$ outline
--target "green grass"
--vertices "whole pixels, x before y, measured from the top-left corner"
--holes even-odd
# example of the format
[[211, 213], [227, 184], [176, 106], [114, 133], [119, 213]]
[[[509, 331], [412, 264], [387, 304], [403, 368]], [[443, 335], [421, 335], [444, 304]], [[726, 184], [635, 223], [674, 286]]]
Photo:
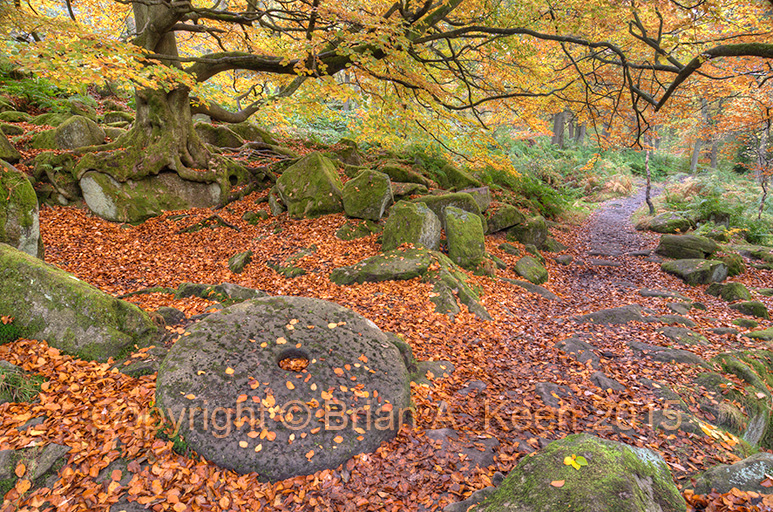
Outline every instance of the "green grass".
[[28, 402], [34, 399], [40, 391], [41, 385], [46, 379], [41, 376], [0, 366], [0, 400], [12, 402]]

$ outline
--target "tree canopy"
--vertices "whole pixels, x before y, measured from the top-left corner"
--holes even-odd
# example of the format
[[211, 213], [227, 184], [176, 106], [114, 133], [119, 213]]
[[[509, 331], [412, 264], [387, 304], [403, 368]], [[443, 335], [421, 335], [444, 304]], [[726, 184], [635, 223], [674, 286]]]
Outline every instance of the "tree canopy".
[[65, 8], [48, 0], [35, 0], [3, 6], [3, 45], [13, 61], [67, 86], [123, 80], [141, 88], [190, 90], [195, 110], [224, 121], [237, 122], [262, 109], [268, 119], [283, 119], [288, 104], [311, 111], [323, 101], [353, 101], [366, 107], [361, 115], [382, 137], [398, 124], [441, 134], [448, 126], [494, 126], [502, 124], [540, 126], [548, 114], [567, 109], [598, 130], [644, 133], [659, 122], [659, 112], [667, 109], [670, 115], [696, 111], [696, 97], [730, 96], [753, 89], [764, 89], [767, 98], [771, 68], [771, 2], [760, 0], [740, 3], [730, 0], [577, 1], [447, 0], [410, 1], [290, 0], [260, 1], [68, 0]]

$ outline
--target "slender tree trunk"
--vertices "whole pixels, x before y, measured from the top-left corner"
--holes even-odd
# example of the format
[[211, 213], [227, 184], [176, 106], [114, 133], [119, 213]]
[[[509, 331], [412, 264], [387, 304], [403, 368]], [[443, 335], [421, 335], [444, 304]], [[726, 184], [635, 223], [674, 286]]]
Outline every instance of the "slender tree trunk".
[[718, 142], [713, 139], [710, 152], [710, 165], [713, 170], [717, 170], [718, 166]]
[[694, 143], [691, 158], [690, 168], [690, 172], [694, 174], [697, 170], [697, 166], [699, 157], [702, 147], [702, 142], [699, 137]]
[[760, 221], [765, 205], [768, 193], [768, 177], [763, 174], [760, 182], [763, 193], [761, 199], [760, 205], [758, 211], [758, 221]]
[[584, 140], [586, 133], [586, 124], [584, 123], [580, 125], [577, 128], [575, 135], [575, 141], [578, 145], [582, 145], [584, 144]]
[[651, 180], [650, 157], [650, 150], [648, 146], [645, 155], [646, 184], [645, 197], [646, 205], [647, 203], [649, 210], [649, 216], [655, 216], [655, 209], [651, 199]]
[[566, 115], [566, 111], [555, 114], [553, 120], [553, 131], [552, 144], [557, 145], [562, 148], [564, 147], [564, 138]]

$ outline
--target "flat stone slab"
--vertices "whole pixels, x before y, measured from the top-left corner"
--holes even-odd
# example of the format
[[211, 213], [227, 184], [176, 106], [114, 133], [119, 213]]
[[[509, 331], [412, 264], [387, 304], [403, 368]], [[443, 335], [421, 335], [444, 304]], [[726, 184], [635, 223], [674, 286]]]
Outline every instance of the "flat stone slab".
[[195, 452], [219, 466], [242, 473], [257, 472], [264, 478], [278, 480], [336, 467], [358, 453], [374, 451], [382, 442], [394, 437], [410, 403], [409, 375], [402, 355], [391, 338], [370, 321], [351, 310], [323, 300], [295, 297], [271, 297], [244, 302], [215, 313], [190, 328], [172, 348], [160, 368], [157, 382], [156, 403], [169, 420], [178, 426], [180, 435]]
[[592, 259], [588, 262], [593, 266], [612, 267], [621, 267], [622, 263], [614, 261], [602, 259]]
[[525, 281], [513, 279], [505, 278], [500, 278], [501, 280], [514, 285], [522, 288], [526, 290], [531, 293], [537, 294], [549, 300], [560, 301], [561, 298], [549, 290], [541, 286]]
[[703, 336], [688, 329], [683, 327], [674, 327], [670, 326], [660, 329], [658, 332], [675, 342], [686, 345], [699, 344], [708, 344], [708, 340]]
[[590, 361], [594, 367], [598, 367], [600, 360], [599, 356], [594, 352], [596, 347], [578, 338], [569, 338], [564, 340], [560, 341], [555, 344], [556, 348], [567, 354], [577, 361], [584, 364]]
[[673, 362], [689, 364], [694, 364], [706, 367], [709, 367], [708, 363], [698, 356], [689, 351], [678, 349], [674, 349], [646, 343], [645, 342], [628, 342], [629, 347], [636, 352], [649, 357], [656, 361], [665, 362]]
[[592, 313], [575, 317], [575, 320], [581, 323], [610, 324], [623, 324], [635, 321], [645, 321], [641, 306], [637, 305], [628, 305], [619, 307], [602, 310]]
[[644, 288], [639, 290], [639, 294], [644, 297], [671, 298], [681, 299], [689, 301], [690, 299], [681, 294], [680, 293], [668, 290], [656, 290]]

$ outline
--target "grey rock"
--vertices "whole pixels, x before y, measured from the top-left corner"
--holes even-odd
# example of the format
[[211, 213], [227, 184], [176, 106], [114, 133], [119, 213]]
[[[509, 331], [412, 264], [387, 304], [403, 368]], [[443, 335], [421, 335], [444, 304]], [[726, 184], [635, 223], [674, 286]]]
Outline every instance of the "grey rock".
[[770, 489], [759, 484], [767, 479], [767, 474], [773, 474], [773, 454], [761, 452], [732, 465], [718, 465], [701, 474], [696, 480], [694, 488], [696, 494], [709, 494], [713, 489], [720, 493], [728, 493], [734, 488], [747, 492], [755, 492], [768, 495]]
[[680, 259], [675, 261], [664, 262], [661, 267], [663, 271], [680, 277], [686, 283], [693, 286], [723, 281], [727, 278], [728, 272], [727, 266], [722, 262], [700, 259]]
[[635, 304], [602, 310], [584, 315], [575, 317], [575, 320], [581, 323], [592, 323], [609, 325], [610, 324], [623, 324], [635, 321], [644, 321], [641, 306]]
[[697, 235], [663, 235], [655, 252], [662, 256], [675, 259], [701, 259], [709, 257], [718, 250], [718, 246], [716, 242], [708, 238]]
[[[192, 449], [212, 463], [239, 473], [257, 472], [264, 479], [279, 480], [338, 466], [357, 453], [372, 452], [383, 442], [394, 437], [410, 402], [409, 375], [398, 347], [370, 321], [350, 310], [326, 301], [297, 297], [273, 297], [244, 302], [210, 315], [193, 326], [172, 348], [159, 370], [156, 397], [158, 406], [176, 417], [188, 413], [192, 421], [181, 421], [180, 432]], [[381, 428], [364, 429], [365, 416], [358, 421], [364, 434], [355, 431], [347, 413], [348, 408], [381, 420]], [[274, 403], [286, 411], [270, 420], [267, 416], [266, 403], [238, 402], [237, 397], [244, 394], [265, 401], [270, 394]], [[372, 393], [378, 391], [380, 406], [363, 409], [367, 402], [352, 386], [354, 379]], [[285, 370], [277, 363], [290, 358], [307, 360], [308, 366], [302, 371]], [[340, 404], [318, 421], [317, 411], [324, 411], [327, 391]], [[269, 428], [276, 436], [273, 440], [254, 438], [263, 427], [260, 417], [265, 417]], [[307, 405], [315, 399], [320, 407]], [[204, 411], [211, 413], [207, 420]]]
[[579, 362], [584, 364], [590, 361], [594, 367], [598, 367], [600, 361], [598, 355], [595, 354], [596, 347], [578, 338], [569, 338], [564, 340], [560, 341], [555, 344], [556, 348], [557, 348]]
[[626, 387], [614, 379], [609, 377], [601, 371], [598, 371], [593, 373], [590, 377], [590, 379], [595, 385], [604, 390], [610, 389], [616, 391], [622, 391], [626, 390]]
[[556, 409], [561, 406], [561, 399], [562, 399], [568, 402], [571, 398], [573, 394], [569, 388], [549, 382], [537, 382], [535, 385], [535, 392], [547, 406]]

